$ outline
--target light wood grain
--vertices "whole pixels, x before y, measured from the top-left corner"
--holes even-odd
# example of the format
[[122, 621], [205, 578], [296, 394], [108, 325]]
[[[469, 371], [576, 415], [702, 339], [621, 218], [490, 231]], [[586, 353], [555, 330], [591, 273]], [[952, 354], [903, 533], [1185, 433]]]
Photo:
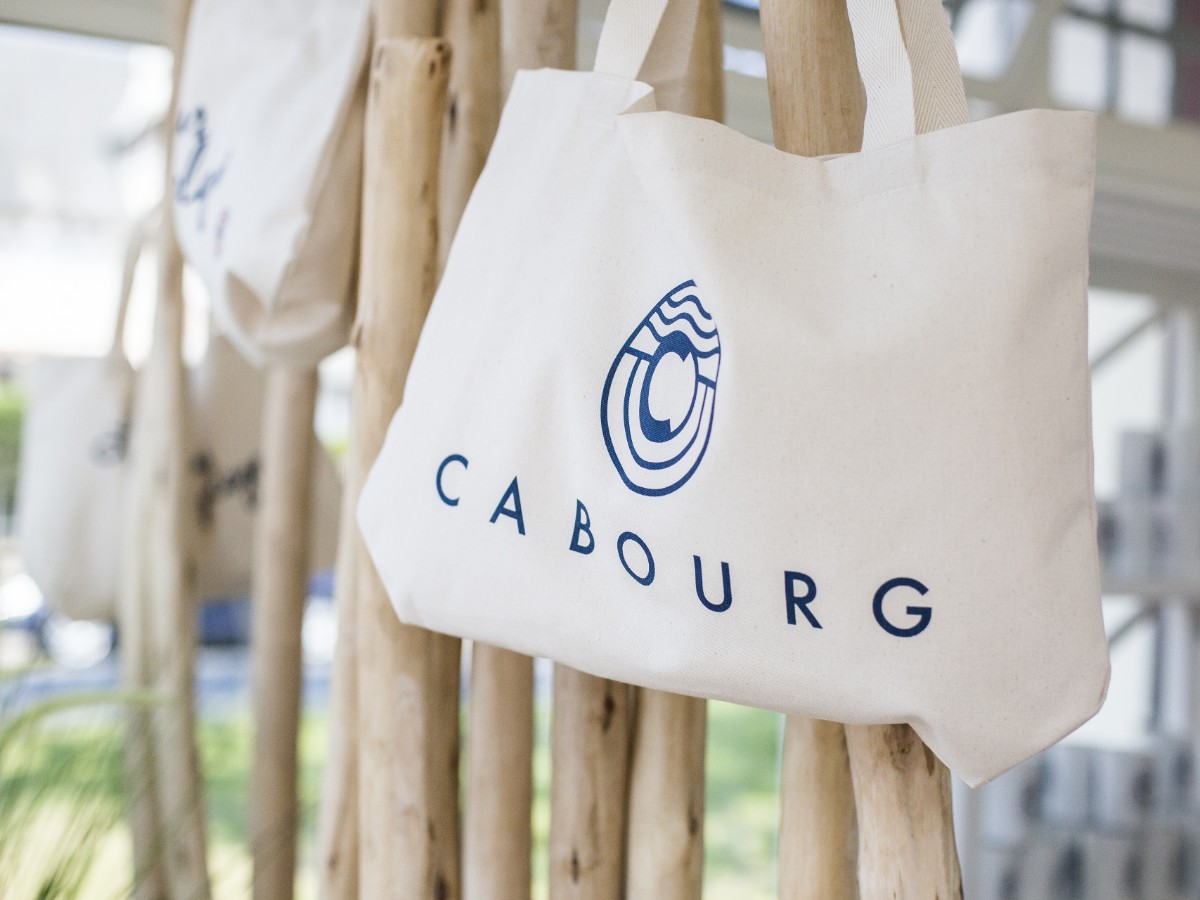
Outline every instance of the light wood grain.
[[[162, 699], [148, 710], [131, 715], [127, 759], [133, 830], [136, 896], [205, 898], [209, 895], [203, 802], [194, 728], [194, 664], [196, 649], [193, 543], [187, 504], [187, 396], [182, 354], [183, 307], [182, 262], [171, 215], [163, 215], [159, 235], [159, 282], [151, 351], [140, 373], [130, 453], [131, 466], [118, 613], [123, 632], [122, 665], [126, 687], [153, 690]], [[177, 86], [190, 2], [179, 0], [170, 6], [169, 44], [175, 52], [173, 84]], [[165, 194], [171, 193], [171, 154], [168, 146]], [[174, 97], [166, 120], [174, 120]]]
[[252, 892], [256, 900], [289, 900], [294, 894], [297, 815], [297, 752], [302, 680], [302, 627], [307, 591], [311, 505], [310, 486], [314, 446], [313, 421], [318, 385], [317, 370], [276, 366], [267, 374], [256, 529], [252, 621], [255, 743], [251, 784], [250, 827], [253, 867]]
[[785, 727], [781, 779], [781, 818], [778, 855], [779, 893], [781, 900], [849, 899], [858, 897], [856, 866], [857, 852], [857, 825], [844, 728], [841, 724], [798, 717], [787, 717]]
[[[450, 698], [450, 668], [457, 672], [457, 642], [399, 622], [369, 558], [360, 553], [356, 575], [359, 669], [360, 893], [362, 897], [451, 900], [459, 896], [457, 801], [457, 677]], [[401, 401], [405, 377], [436, 285], [438, 171], [450, 58], [448, 46], [438, 39], [379, 36], [373, 53], [366, 127], [361, 282], [353, 342], [358, 351], [354, 389], [354, 464], [365, 472], [380, 451], [387, 426]]]
[[[359, 896], [359, 862], [358, 695], [357, 583], [358, 555], [363, 552], [355, 513], [362, 480], [351, 449], [343, 479], [343, 505], [341, 510], [334, 584], [337, 636], [331, 678], [329, 716], [329, 740], [322, 781], [317, 849], [319, 895], [326, 900], [356, 900]], [[353, 449], [358, 444], [351, 433], [348, 446]]]
[[809, 156], [857, 151], [861, 147], [865, 98], [858, 72], [845, 0], [761, 0], [761, 17], [775, 146], [786, 152]]
[[[633, 736], [626, 855], [626, 896], [631, 900], [697, 900], [701, 895], [704, 843], [706, 704], [705, 700], [646, 689], [639, 690]], [[694, 42], [678, 113], [721, 121], [724, 110], [721, 11], [720, 0], [700, 0]]]
[[555, 665], [552, 736], [551, 816], [549, 844], [549, 900], [620, 900], [623, 892], [623, 850], [631, 711], [629, 685], [588, 675], [563, 665]]
[[888, 900], [899, 897], [915, 900], [962, 900], [962, 883], [954, 835], [950, 776], [948, 770], [907, 724], [877, 726], [846, 726], [846, 730], [859, 822], [859, 889], [862, 900]]
[[[784, 151], [809, 156], [856, 151], [861, 143], [865, 99], [859, 77], [845, 0], [762, 0], [761, 14], [775, 145]], [[844, 730], [838, 723], [790, 718], [786, 721], [781, 776], [781, 815], [778, 858], [780, 895], [783, 900], [852, 900], [857, 897], [855, 848], [855, 812]]]
[[628, 822], [626, 896], [631, 900], [697, 900], [701, 896], [705, 775], [706, 701], [643, 688], [638, 694], [631, 772]]
[[444, 9], [445, 37], [453, 55], [448, 92], [440, 181], [441, 201], [439, 251], [443, 265], [467, 201], [486, 160], [498, 125], [501, 109], [500, 82], [500, 33], [499, 0], [446, 0]]
[[578, 0], [500, 0], [501, 68], [502, 95], [507, 96], [518, 69], [535, 69], [545, 67], [573, 70], [576, 66], [578, 16]]
[[464, 831], [464, 899], [469, 900], [527, 900], [531, 890], [531, 827], [533, 720], [533, 666], [530, 658], [498, 648], [476, 643], [473, 647], [468, 740], [468, 781]]
[[[533, 690], [532, 659], [505, 650], [477, 643], [473, 645], [467, 747], [467, 792], [464, 816], [463, 895], [468, 900], [528, 900], [531, 887], [531, 841]], [[444, 12], [445, 33], [453, 51], [441, 170], [441, 259], [443, 266], [464, 208], [486, 160], [500, 118], [500, 31], [499, 0], [447, 0]]]
[[[841, 727], [831, 723], [790, 721], [786, 730], [781, 845], [790, 848], [780, 856], [780, 895], [789, 900], [862, 896], [866, 900], [961, 898], [961, 880], [954, 846], [948, 772], [907, 725]], [[812, 0], [802, 3], [762, 0], [762, 17], [776, 146], [787, 151], [812, 156], [859, 150], [865, 104], [844, 0]], [[855, 817], [858, 830], [857, 890], [849, 883], [845, 849]], [[849, 759], [856, 813], [852, 817], [846, 791], [845, 758]]]

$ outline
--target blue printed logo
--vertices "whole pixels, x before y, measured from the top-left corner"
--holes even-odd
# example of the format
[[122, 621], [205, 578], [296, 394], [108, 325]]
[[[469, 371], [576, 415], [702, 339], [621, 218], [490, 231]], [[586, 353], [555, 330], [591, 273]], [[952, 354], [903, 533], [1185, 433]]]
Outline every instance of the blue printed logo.
[[224, 177], [229, 161], [228, 156], [222, 163], [214, 163], [210, 150], [207, 112], [203, 106], [198, 106], [193, 109], [179, 114], [176, 121], [175, 130], [177, 135], [182, 135], [180, 148], [189, 136], [193, 144], [190, 152], [182, 153], [182, 168], [174, 180], [174, 192], [177, 205], [181, 207], [196, 206], [197, 228], [204, 232], [209, 197]]
[[693, 281], [687, 281], [666, 294], [641, 322], [619, 352], [605, 381], [601, 402], [601, 422], [608, 453], [627, 487], [647, 496], [667, 495], [682, 486], [696, 470], [707, 448], [711, 432], [720, 359], [720, 344], [716, 323], [699, 302]]

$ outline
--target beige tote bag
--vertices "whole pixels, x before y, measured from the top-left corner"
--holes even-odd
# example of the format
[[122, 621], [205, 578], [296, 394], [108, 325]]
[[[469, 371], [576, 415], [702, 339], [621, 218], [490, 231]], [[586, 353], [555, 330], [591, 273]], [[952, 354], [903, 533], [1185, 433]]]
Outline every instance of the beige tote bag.
[[1097, 711], [1110, 671], [1101, 611], [1092, 481], [1086, 289], [1094, 158], [1094, 116], [1037, 109], [969, 124], [951, 36], [938, 0], [848, 0], [868, 109], [862, 152], [817, 158], [793, 157], [713, 122], [655, 110], [656, 85], [686, 65], [690, 0], [612, 0], [593, 72], [535, 71], [518, 74], [486, 167], [469, 202], [411, 367], [403, 401], [363, 490], [358, 515], [370, 554], [403, 621], [560, 661], [590, 673], [656, 688], [850, 723], [907, 722], [970, 785], [990, 779], [1062, 737]]
[[[136, 375], [123, 351], [122, 336], [134, 270], [148, 232], [144, 226], [136, 232], [127, 255], [112, 349], [101, 358], [48, 358], [37, 360], [29, 369], [18, 488], [20, 553], [26, 569], [54, 609], [77, 620], [115, 618], [128, 448]], [[203, 359], [187, 372], [190, 398], [190, 515], [196, 541], [197, 596], [204, 600], [246, 595], [251, 586], [265, 376], [244, 360], [226, 339], [214, 331]], [[313, 572], [332, 567], [336, 547], [341, 481], [330, 457], [318, 443], [314, 448], [312, 491], [315, 499], [310, 527], [310, 565]]]
[[208, 286], [217, 323], [247, 358], [259, 365], [270, 361], [309, 366], [344, 345], [352, 317], [361, 185], [362, 136], [369, 23], [369, 0], [194, 0], [182, 69], [174, 137], [174, 190], [171, 204], [181, 249]]

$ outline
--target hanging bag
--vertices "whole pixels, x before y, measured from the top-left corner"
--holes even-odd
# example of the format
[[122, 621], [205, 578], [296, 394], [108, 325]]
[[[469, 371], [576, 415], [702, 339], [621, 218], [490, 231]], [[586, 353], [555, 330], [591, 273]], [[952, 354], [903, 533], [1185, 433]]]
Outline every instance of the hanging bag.
[[[52, 609], [75, 619], [113, 619], [115, 615], [129, 444], [136, 375], [124, 352], [122, 339], [135, 268], [152, 228], [144, 222], [134, 234], [126, 258], [111, 352], [100, 358], [48, 358], [37, 360], [29, 371], [27, 408], [23, 424], [18, 497], [21, 559]], [[189, 409], [189, 515], [193, 530], [197, 598], [207, 600], [243, 596], [250, 592], [265, 380], [263, 373], [248, 364], [225, 338], [214, 331], [201, 361], [188, 369]], [[310, 525], [310, 570], [317, 571], [333, 566], [341, 488], [339, 474], [319, 442], [314, 447], [312, 486], [314, 500]]]
[[251, 361], [310, 365], [344, 345], [351, 320], [361, 187], [361, 163], [369, 5], [368, 0], [197, 0], [192, 5], [174, 133], [174, 192], [172, 208], [181, 249], [208, 286], [219, 326]]
[[937, 0], [850, 0], [849, 8], [868, 105], [862, 152], [818, 158], [793, 157], [712, 122], [654, 110], [655, 90], [638, 78], [682, 70], [694, 2], [612, 0], [593, 72], [533, 71], [518, 74], [490, 157], [464, 215], [383, 449], [365, 484], [358, 515], [369, 551], [401, 619], [640, 685], [850, 723], [907, 722], [970, 785], [989, 779], [1072, 731], [1101, 705], [1110, 671], [1102, 623], [1092, 487], [1086, 286], [1095, 143], [1092, 114], [1031, 110], [969, 124], [951, 36]]
[[113, 619], [120, 552], [118, 530], [123, 517], [126, 451], [128, 444], [135, 374], [123, 348], [125, 321], [137, 265], [151, 230], [150, 219], [138, 223], [130, 238], [125, 256], [115, 325], [109, 352], [103, 357], [42, 357], [30, 364], [25, 381], [27, 400], [21, 428], [21, 450], [17, 493], [20, 554], [23, 565], [54, 610], [75, 619]]

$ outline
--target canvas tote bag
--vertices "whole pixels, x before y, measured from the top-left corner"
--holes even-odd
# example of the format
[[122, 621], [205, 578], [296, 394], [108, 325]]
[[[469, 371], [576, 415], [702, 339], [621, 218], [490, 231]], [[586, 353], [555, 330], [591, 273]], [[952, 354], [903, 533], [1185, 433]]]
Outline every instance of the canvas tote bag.
[[[43, 358], [29, 368], [18, 491], [21, 559], [53, 609], [75, 619], [114, 619], [127, 469], [126, 461], [136, 376], [121, 346], [135, 266], [150, 230], [144, 223], [134, 234], [125, 263], [115, 331], [110, 352], [101, 358]], [[245, 595], [251, 586], [264, 386], [264, 375], [245, 361], [228, 341], [214, 331], [202, 361], [187, 372], [190, 399], [189, 510], [196, 540], [197, 596], [206, 600]], [[327, 453], [319, 445], [314, 448], [312, 489], [315, 499], [310, 530], [310, 566], [314, 572], [331, 566], [335, 555], [341, 479]]]
[[369, 0], [196, 0], [192, 7], [180, 84], [174, 139], [174, 192], [172, 206], [181, 249], [208, 285], [218, 325], [251, 361], [310, 365], [345, 344], [352, 312], [361, 186], [361, 163]]
[[935, 0], [848, 0], [868, 105], [863, 152], [818, 158], [793, 157], [712, 122], [654, 110], [654, 89], [637, 78], [680, 51], [684, 1], [613, 0], [593, 72], [537, 71], [519, 73], [489, 159], [466, 211], [410, 370], [404, 397], [360, 499], [359, 520], [374, 563], [403, 621], [560, 661], [588, 672], [651, 687], [850, 723], [908, 722], [953, 771], [974, 786], [1058, 740], [1092, 715], [1103, 700], [1110, 668], [1102, 623], [1092, 481], [1085, 292], [1095, 147], [1091, 114], [1031, 110], [969, 124], [950, 32]]

